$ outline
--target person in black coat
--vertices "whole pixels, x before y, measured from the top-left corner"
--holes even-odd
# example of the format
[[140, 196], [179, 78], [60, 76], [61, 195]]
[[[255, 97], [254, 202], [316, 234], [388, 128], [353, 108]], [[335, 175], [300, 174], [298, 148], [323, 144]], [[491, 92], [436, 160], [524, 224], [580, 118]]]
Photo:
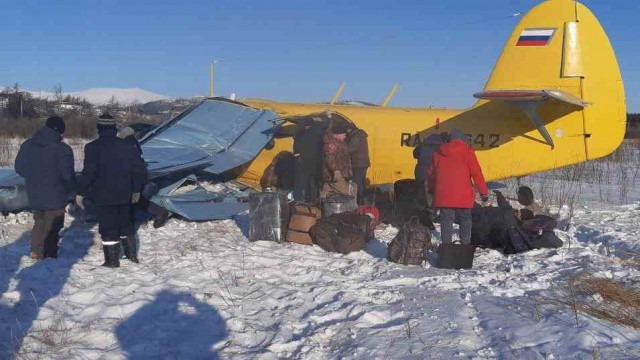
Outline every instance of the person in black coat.
[[296, 158], [295, 168], [294, 189], [294, 199], [301, 202], [314, 203], [317, 201], [319, 176], [321, 171], [322, 162], [324, 127], [320, 122], [305, 117], [299, 124], [299, 131], [294, 137], [293, 151]]
[[72, 150], [68, 145], [62, 142], [62, 135], [65, 130], [65, 124], [62, 118], [53, 116], [46, 120], [46, 126], [40, 129], [29, 139], [22, 144], [15, 160], [15, 171], [25, 179], [28, 198], [34, 217], [34, 225], [31, 235], [31, 255], [32, 259], [49, 258], [57, 258], [59, 232], [64, 225], [65, 207], [71, 194], [75, 189], [76, 183], [74, 169], [74, 159]]
[[119, 267], [119, 261], [120, 243], [122, 243], [126, 256], [132, 261], [137, 262], [135, 247], [135, 225], [132, 205], [140, 200], [140, 192], [143, 186], [147, 181], [147, 169], [136, 147], [130, 142], [118, 138], [114, 118], [108, 114], [100, 116], [98, 123], [98, 138], [85, 146], [84, 167], [80, 181], [76, 202], [79, 207], [84, 208], [83, 199], [89, 196], [95, 206], [99, 225], [99, 232], [102, 238], [105, 262], [102, 266], [113, 267]]
[[[154, 217], [153, 226], [155, 228], [159, 228], [165, 225], [171, 214], [165, 209], [150, 201], [143, 195], [141, 195], [139, 200], [133, 209], [137, 208], [150, 214]], [[143, 160], [144, 161], [142, 149], [138, 140], [134, 129], [130, 127], [125, 127], [118, 132], [117, 136], [135, 146]], [[142, 192], [143, 188], [139, 190]]]

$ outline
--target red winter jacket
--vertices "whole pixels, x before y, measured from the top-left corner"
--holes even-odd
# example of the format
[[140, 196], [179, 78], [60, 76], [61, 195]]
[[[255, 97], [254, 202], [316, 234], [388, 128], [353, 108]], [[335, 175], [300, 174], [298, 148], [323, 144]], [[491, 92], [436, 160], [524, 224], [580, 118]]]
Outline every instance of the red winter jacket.
[[433, 201], [433, 206], [437, 208], [472, 208], [475, 199], [474, 190], [471, 180], [472, 178], [481, 195], [488, 195], [488, 189], [481, 169], [473, 149], [465, 142], [461, 140], [455, 139], [447, 143], [442, 145], [436, 153], [434, 153], [432, 162], [428, 170], [428, 190], [434, 194]]

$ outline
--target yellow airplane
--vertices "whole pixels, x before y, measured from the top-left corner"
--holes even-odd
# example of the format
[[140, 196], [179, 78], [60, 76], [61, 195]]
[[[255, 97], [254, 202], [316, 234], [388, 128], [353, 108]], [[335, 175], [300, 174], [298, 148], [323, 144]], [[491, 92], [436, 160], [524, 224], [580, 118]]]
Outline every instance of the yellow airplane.
[[[246, 105], [275, 112], [284, 119], [298, 119], [306, 116], [326, 119], [328, 111], [333, 119], [350, 121], [369, 134], [369, 146], [372, 163], [367, 176], [370, 185], [390, 184], [402, 179], [413, 178], [415, 162], [412, 156], [412, 148], [428, 135], [458, 128], [470, 136], [487, 180], [497, 180], [531, 174], [602, 157], [611, 153], [621, 144], [626, 128], [625, 94], [620, 72], [614, 51], [602, 26], [588, 8], [574, 0], [546, 0], [523, 17], [508, 40], [483, 91], [475, 94], [477, 102], [467, 110], [430, 109], [283, 103], [252, 99], [241, 101]], [[257, 187], [261, 175], [278, 152], [292, 149], [292, 137], [283, 135], [275, 140], [274, 146], [263, 150], [238, 179], [245, 184]]]

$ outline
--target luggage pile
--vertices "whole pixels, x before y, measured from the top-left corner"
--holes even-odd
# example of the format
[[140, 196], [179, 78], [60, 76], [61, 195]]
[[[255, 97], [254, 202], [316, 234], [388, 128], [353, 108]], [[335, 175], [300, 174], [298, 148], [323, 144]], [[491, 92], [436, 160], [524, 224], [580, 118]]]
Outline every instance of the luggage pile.
[[309, 204], [298, 202], [288, 202], [285, 193], [272, 191], [250, 194], [250, 220], [249, 237], [250, 241], [264, 240], [280, 242], [286, 241], [299, 244], [308, 245], [316, 244], [326, 251], [345, 254], [364, 249], [367, 242], [374, 238], [374, 227], [379, 219], [379, 211], [374, 207], [370, 206], [361, 208], [357, 207], [355, 197], [336, 192], [332, 193], [322, 201], [322, 208]]
[[[249, 237], [250, 241], [265, 240], [280, 242], [286, 241], [306, 245], [316, 244], [325, 251], [346, 254], [364, 249], [368, 241], [374, 238], [374, 229], [380, 218], [379, 210], [372, 206], [357, 207], [354, 196], [349, 194], [354, 189], [348, 186], [338, 191], [336, 187], [322, 195], [321, 206], [295, 202], [289, 203], [285, 193], [272, 191], [251, 194], [249, 198], [250, 204], [250, 222]], [[540, 214], [521, 222], [517, 218], [513, 209], [501, 193], [497, 192], [498, 207], [475, 207], [472, 212], [472, 236], [470, 245], [442, 244], [438, 247], [438, 268], [467, 269], [472, 267], [476, 247], [499, 249], [506, 255], [520, 253], [537, 248], [558, 248], [564, 244], [555, 234], [556, 220]], [[387, 259], [398, 264], [409, 265], [420, 265], [427, 260], [428, 252], [433, 249], [430, 228], [424, 225], [419, 217], [415, 217], [403, 224], [399, 232], [389, 245]]]

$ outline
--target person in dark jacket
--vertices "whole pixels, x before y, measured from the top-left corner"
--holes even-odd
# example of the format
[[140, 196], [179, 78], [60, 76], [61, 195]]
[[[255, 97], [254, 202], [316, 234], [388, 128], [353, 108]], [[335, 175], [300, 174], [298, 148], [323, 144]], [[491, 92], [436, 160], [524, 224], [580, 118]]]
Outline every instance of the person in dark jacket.
[[62, 142], [62, 135], [65, 130], [65, 124], [62, 118], [53, 116], [47, 119], [45, 127], [38, 130], [31, 138], [22, 144], [15, 160], [15, 171], [25, 179], [29, 202], [33, 212], [35, 222], [31, 235], [31, 258], [35, 259], [48, 258], [57, 258], [59, 233], [64, 224], [65, 207], [71, 194], [75, 190], [76, 184], [74, 168], [74, 157], [71, 148], [66, 144]]
[[347, 142], [353, 175], [352, 180], [356, 183], [358, 188], [357, 201], [358, 205], [363, 205], [365, 182], [367, 171], [371, 164], [369, 154], [368, 139], [368, 135], [363, 129], [359, 129], [354, 125], [348, 126], [347, 135]]
[[458, 129], [452, 129], [451, 134], [451, 140], [446, 144], [442, 145], [438, 151], [433, 155], [433, 159], [428, 172], [428, 189], [433, 195], [434, 207], [439, 208], [442, 240], [443, 243], [452, 243], [453, 222], [457, 219], [460, 226], [460, 237], [462, 244], [470, 244], [471, 237], [472, 213], [475, 197], [473, 183], [478, 188], [483, 202], [488, 201], [488, 189], [481, 169], [474, 151], [468, 143], [466, 136]]
[[417, 183], [421, 185], [424, 184], [427, 179], [427, 173], [431, 163], [433, 155], [440, 147], [443, 144], [449, 142], [449, 135], [446, 131], [440, 134], [432, 134], [425, 138], [418, 146], [414, 148], [413, 155], [417, 162], [414, 172], [414, 176]]
[[440, 147], [443, 144], [449, 142], [449, 135], [446, 131], [440, 134], [432, 134], [425, 138], [413, 151], [413, 156], [417, 161], [417, 162], [414, 172], [414, 177], [419, 188], [419, 198], [421, 203], [423, 203], [428, 212], [432, 207], [432, 196], [426, 190], [427, 173], [432, 161], [433, 155]]
[[299, 124], [299, 131], [294, 137], [293, 152], [296, 159], [295, 167], [294, 190], [294, 199], [301, 202], [316, 203], [318, 196], [318, 188], [319, 176], [322, 164], [322, 155], [324, 130], [324, 126], [319, 122], [305, 117]]
[[95, 206], [102, 240], [105, 259], [104, 267], [119, 267], [120, 242], [122, 242], [126, 257], [132, 261], [137, 262], [135, 247], [135, 224], [131, 205], [139, 202], [141, 189], [147, 181], [147, 169], [136, 147], [130, 142], [118, 138], [114, 118], [108, 114], [100, 116], [98, 123], [98, 138], [85, 146], [84, 167], [81, 178], [76, 202], [79, 207], [84, 208], [83, 201], [85, 197], [90, 197]]
[[[134, 210], [137, 208], [152, 215], [154, 219], [153, 224], [153, 228], [159, 228], [165, 225], [169, 218], [171, 213], [165, 209], [150, 201], [143, 195], [141, 195], [138, 203], [134, 205]], [[134, 129], [130, 127], [125, 127], [118, 132], [117, 136], [135, 146], [144, 163], [142, 149], [136, 136], [136, 133]], [[143, 189], [140, 189], [140, 193], [142, 194]]]

